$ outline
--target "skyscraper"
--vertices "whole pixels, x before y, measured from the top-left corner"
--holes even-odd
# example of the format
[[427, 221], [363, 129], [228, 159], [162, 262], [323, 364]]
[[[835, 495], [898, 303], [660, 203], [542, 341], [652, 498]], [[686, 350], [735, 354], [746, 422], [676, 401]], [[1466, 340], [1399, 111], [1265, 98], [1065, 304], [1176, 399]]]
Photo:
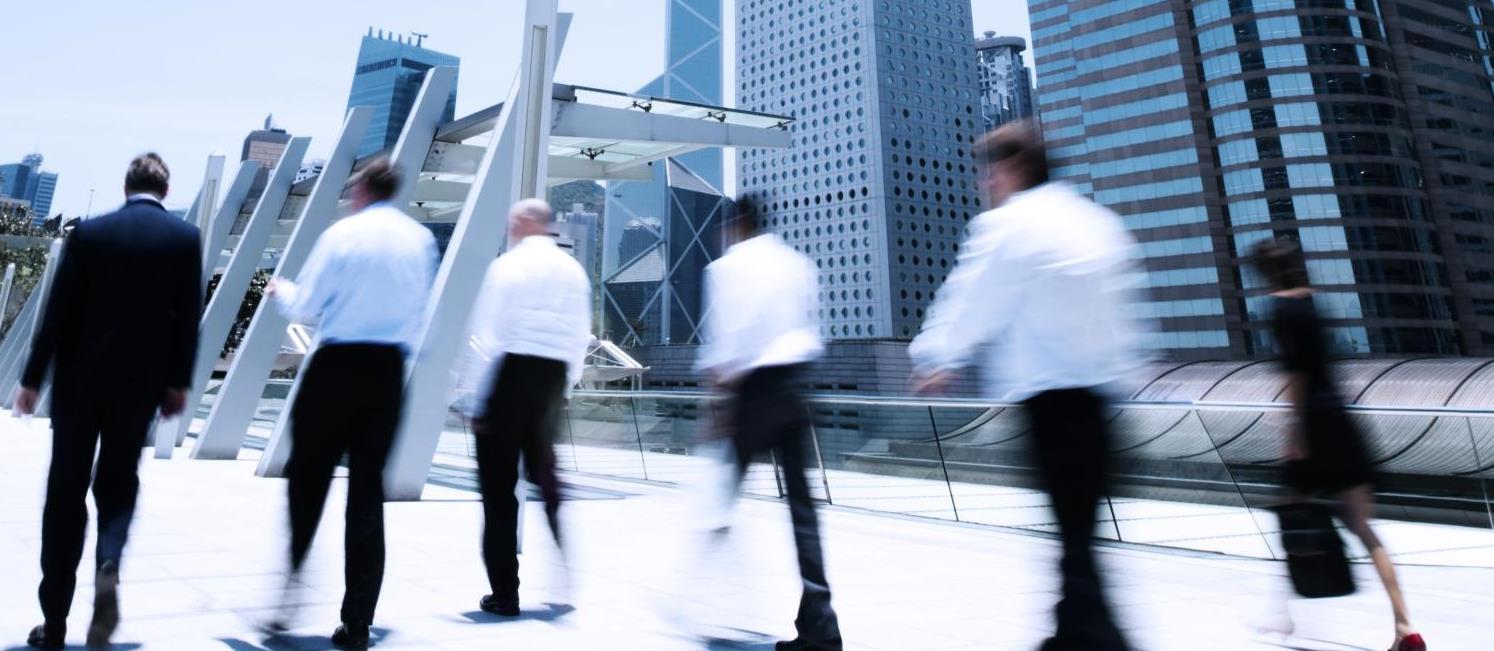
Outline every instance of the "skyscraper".
[[[427, 70], [440, 66], [458, 67], [461, 61], [458, 57], [423, 48], [424, 35], [402, 36], [371, 29], [362, 39], [347, 107], [372, 106], [375, 110], [372, 123], [359, 149], [360, 157], [392, 149], [396, 143], [415, 101]], [[449, 121], [455, 118], [456, 88], [454, 84], [441, 120]]]
[[290, 134], [283, 129], [276, 127], [273, 122], [273, 115], [269, 115], [265, 119], [262, 129], [252, 131], [245, 137], [241, 152], [241, 161], [255, 161], [260, 165], [250, 189], [250, 201], [258, 200], [268, 183], [270, 173], [277, 165], [291, 139]]
[[1271, 352], [1264, 284], [1241, 259], [1254, 243], [1272, 236], [1295, 237], [1308, 253], [1311, 279], [1340, 353], [1485, 354], [1494, 347], [1494, 291], [1478, 283], [1494, 274], [1494, 221], [1488, 207], [1494, 204], [1494, 66], [1489, 65], [1490, 0], [1431, 1], [1181, 0], [1033, 0], [1030, 5], [1037, 60], [1039, 106], [1056, 174], [1121, 213], [1142, 244], [1153, 300], [1134, 309], [1162, 323], [1152, 345], [1180, 358], [1245, 357]]
[[978, 62], [981, 108], [985, 121], [985, 127], [988, 131], [1008, 122], [1030, 118], [1034, 116], [1031, 73], [1020, 55], [1026, 48], [1026, 41], [1019, 37], [1003, 37], [992, 31], [987, 31], [982, 38], [975, 40]]
[[[654, 180], [647, 182], [608, 183], [603, 221], [603, 333], [624, 345], [697, 343], [697, 325], [703, 315], [699, 283], [705, 266], [720, 253], [722, 220], [731, 205], [721, 192], [723, 177], [722, 152], [712, 148], [653, 164]], [[722, 0], [666, 0], [666, 57], [664, 73], [638, 91], [642, 95], [719, 106], [723, 97]]]
[[744, 150], [738, 158], [738, 180], [743, 194], [756, 201], [769, 228], [815, 261], [820, 270], [825, 335], [838, 339], [907, 338], [916, 333], [935, 290], [949, 273], [967, 223], [980, 209], [970, 145], [984, 127], [980, 111], [969, 0], [832, 0], [810, 3], [793, 0], [738, 0], [738, 102], [741, 108], [794, 116], [792, 147], [782, 150]]
[[55, 173], [42, 171], [43, 157], [39, 152], [25, 155], [20, 163], [0, 165], [0, 196], [26, 202], [32, 210], [34, 216], [39, 221], [50, 216], [50, 210], [59, 176]]

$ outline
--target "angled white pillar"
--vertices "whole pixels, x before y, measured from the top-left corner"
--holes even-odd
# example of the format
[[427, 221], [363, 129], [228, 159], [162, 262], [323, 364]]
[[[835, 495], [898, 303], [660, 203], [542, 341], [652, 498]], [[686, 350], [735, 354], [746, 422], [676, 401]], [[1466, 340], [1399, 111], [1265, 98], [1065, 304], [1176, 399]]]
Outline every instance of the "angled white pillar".
[[[41, 278], [33, 291], [37, 307], [29, 317], [29, 335], [23, 342], [13, 378], [14, 385], [19, 385], [24, 368], [31, 351], [34, 335], [40, 328], [50, 294], [51, 285], [55, 278], [62, 256], [64, 240], [58, 237], [52, 241], [49, 248], [46, 265]], [[41, 398], [38, 403], [40, 411], [45, 411], [47, 403], [46, 399], [50, 383], [49, 377], [48, 386], [41, 387]], [[15, 386], [6, 386], [5, 391], [8, 400], [13, 400]], [[7, 408], [11, 407], [13, 403], [7, 403]]]
[[[236, 353], [191, 455], [195, 459], [233, 459], [237, 457], [289, 323], [275, 308], [271, 300], [262, 300]], [[275, 275], [294, 277], [300, 270], [317, 239], [336, 216], [339, 201], [356, 159], [357, 150], [372, 120], [373, 107], [355, 107], [348, 112], [341, 134], [304, 206], [303, 210], [281, 255]]]
[[24, 365], [26, 361], [25, 356], [29, 349], [33, 333], [32, 328], [40, 297], [34, 290], [23, 306], [6, 337], [3, 348], [0, 348], [0, 405], [8, 409], [13, 405], [14, 392]]
[[557, 0], [527, 0], [519, 76], [494, 126], [494, 136], [483, 159], [436, 278], [426, 313], [425, 325], [407, 387], [404, 415], [385, 476], [387, 498], [394, 500], [416, 500], [421, 497], [447, 413], [446, 393], [451, 381], [451, 371], [467, 338], [463, 336], [487, 266], [504, 246], [507, 208], [521, 197], [544, 197], [551, 112], [551, 88], [563, 27], [569, 22], [557, 16]]
[[[427, 74], [401, 134], [391, 154], [391, 160], [404, 174], [406, 181], [393, 201], [394, 205], [405, 206], [430, 151], [436, 131], [441, 123], [446, 102], [456, 82], [457, 69], [453, 67], [436, 67]], [[288, 439], [289, 411], [297, 396], [303, 374], [298, 372], [265, 450], [255, 472], [260, 476], [281, 476], [289, 456], [290, 445]], [[309, 352], [300, 365], [303, 371]], [[246, 420], [244, 426], [236, 429], [248, 429]]]
[[[309, 137], [293, 138], [279, 160], [227, 266], [200, 322], [197, 356], [189, 394], [183, 414], [165, 425], [157, 427], [154, 441], [157, 458], [170, 459], [173, 448], [184, 440], [233, 322], [237, 315], [252, 276], [260, 263], [265, 245], [279, 218], [296, 174], [309, 144]], [[216, 218], [221, 221], [225, 218], [221, 209]]]
[[186, 216], [185, 221], [201, 229], [207, 220], [206, 216], [211, 215], [217, 200], [217, 195], [223, 180], [225, 157], [219, 153], [208, 156], [207, 167], [203, 183], [195, 200], [191, 206]]
[[233, 224], [242, 210], [247, 199], [260, 166], [257, 161], [244, 161], [237, 170], [234, 180], [225, 194], [222, 204], [210, 215], [204, 215], [204, 225], [200, 233], [203, 246], [203, 287], [205, 288], [211, 280]]
[[15, 271], [15, 263], [8, 263], [4, 273], [3, 282], [0, 282], [0, 327], [3, 327], [4, 321], [4, 312], [8, 304], [13, 286]]

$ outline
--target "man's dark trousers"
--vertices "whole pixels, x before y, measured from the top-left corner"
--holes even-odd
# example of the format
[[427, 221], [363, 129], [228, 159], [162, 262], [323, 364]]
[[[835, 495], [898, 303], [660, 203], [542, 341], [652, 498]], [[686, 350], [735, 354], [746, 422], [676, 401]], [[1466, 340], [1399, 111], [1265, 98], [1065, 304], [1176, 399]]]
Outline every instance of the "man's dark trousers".
[[96, 546], [96, 566], [121, 561], [136, 503], [139, 486], [138, 466], [146, 436], [155, 415], [155, 403], [126, 404], [105, 402], [86, 413], [76, 413], [54, 426], [52, 454], [43, 519], [41, 566], [44, 574], [38, 591], [45, 622], [64, 622], [69, 614], [76, 585], [77, 568], [82, 557], [88, 516], [85, 498], [91, 482], [98, 512], [99, 530]]
[[498, 362], [499, 370], [480, 417], [475, 436], [479, 478], [485, 517], [485, 527], [482, 541], [484, 558], [493, 595], [503, 601], [516, 598], [519, 586], [517, 549], [518, 505], [516, 494], [519, 458], [522, 453], [528, 479], [540, 488], [550, 529], [557, 545], [561, 544], [559, 522], [560, 492], [555, 470], [554, 438], [559, 424], [567, 386], [567, 368], [564, 362], [535, 356], [507, 354]]
[[1056, 633], [1051, 648], [1097, 651], [1120, 651], [1128, 648], [1114, 621], [1106, 599], [1093, 552], [1097, 507], [1107, 488], [1111, 452], [1105, 401], [1096, 390], [1077, 388], [1048, 391], [1035, 395], [1024, 402], [1031, 423], [1035, 459], [1058, 521], [1062, 543], [1061, 573], [1063, 595], [1056, 608]]
[[293, 570], [299, 571], [309, 551], [324, 508], [333, 473], [346, 454], [349, 469], [345, 537], [345, 593], [340, 618], [347, 624], [371, 626], [382, 583], [385, 559], [383, 473], [401, 415], [405, 354], [395, 345], [329, 343], [318, 348], [308, 364], [291, 416], [292, 447], [286, 470], [291, 526], [291, 561]]
[[805, 445], [810, 426], [810, 415], [801, 390], [804, 365], [761, 367], [746, 374], [735, 387], [727, 410], [737, 463], [737, 481], [742, 480], [752, 459], [758, 454], [771, 451], [781, 467], [793, 526], [803, 587], [795, 624], [800, 639], [818, 642], [840, 642], [841, 636], [827, 580], [816, 510], [806, 479]]

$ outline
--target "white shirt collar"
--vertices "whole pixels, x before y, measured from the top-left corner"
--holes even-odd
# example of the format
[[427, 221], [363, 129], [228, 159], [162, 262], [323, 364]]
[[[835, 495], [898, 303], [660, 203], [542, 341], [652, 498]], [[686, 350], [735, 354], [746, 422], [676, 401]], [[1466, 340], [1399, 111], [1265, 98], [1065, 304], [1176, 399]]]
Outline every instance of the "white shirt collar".
[[135, 193], [127, 196], [127, 203], [144, 200], [158, 204], [162, 204], [162, 198], [161, 198], [149, 193]]
[[530, 235], [521, 239], [516, 246], [535, 245], [547, 245], [553, 247], [558, 246], [554, 237], [549, 235]]

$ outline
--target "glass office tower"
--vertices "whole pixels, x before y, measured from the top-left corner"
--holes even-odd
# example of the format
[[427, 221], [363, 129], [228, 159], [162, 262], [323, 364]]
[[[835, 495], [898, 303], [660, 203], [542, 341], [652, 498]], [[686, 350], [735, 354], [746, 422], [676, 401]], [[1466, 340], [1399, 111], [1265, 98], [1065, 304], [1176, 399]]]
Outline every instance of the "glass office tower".
[[[359, 157], [389, 150], [395, 145], [417, 97], [426, 71], [437, 66], [459, 67], [460, 61], [458, 57], [423, 48], [423, 35], [408, 37], [371, 30], [362, 39], [347, 107], [372, 106], [375, 110], [372, 123], [359, 149]], [[455, 118], [456, 85], [453, 86], [441, 119], [446, 122]]]
[[[1455, 24], [1446, 5], [1464, 6], [1463, 31], [1451, 29], [1469, 55], [1489, 52], [1478, 2], [1379, 3], [1372, 0], [1068, 0], [1036, 0], [1030, 3], [1037, 60], [1039, 106], [1057, 174], [1121, 213], [1142, 244], [1153, 300], [1134, 309], [1161, 322], [1152, 346], [1180, 358], [1245, 357], [1272, 352], [1264, 285], [1242, 260], [1253, 244], [1274, 235], [1301, 240], [1339, 353], [1456, 354], [1482, 350], [1455, 306], [1469, 284], [1448, 273], [1457, 254], [1448, 211], [1438, 209], [1428, 180], [1435, 163], [1427, 104], [1406, 91], [1421, 85], [1414, 61], [1433, 54], [1395, 37], [1399, 30], [1423, 31], [1384, 6], [1439, 5], [1441, 17]], [[1477, 64], [1458, 68], [1489, 88], [1490, 72]], [[1492, 95], [1464, 103], [1490, 110]], [[1464, 230], [1485, 232], [1474, 218]]]
[[49, 217], [58, 178], [56, 173], [42, 171], [44, 157], [38, 153], [25, 155], [20, 163], [0, 165], [0, 197], [8, 198], [28, 203], [36, 220], [40, 221]]
[[[730, 209], [730, 202], [723, 194], [723, 158], [721, 150], [712, 148], [653, 163], [653, 181], [608, 183], [603, 236], [603, 336], [625, 346], [699, 343], [698, 326], [704, 314], [699, 281], [706, 265], [721, 254], [723, 214]], [[723, 104], [722, 0], [666, 0], [666, 60], [664, 73], [638, 91], [646, 96], [712, 105]]]
[[928, 304], [952, 267], [967, 223], [981, 210], [970, 147], [984, 126], [979, 106], [975, 48], [969, 0], [824, 0], [737, 0], [738, 105], [745, 109], [793, 116], [791, 148], [741, 151], [737, 167], [741, 193], [756, 200], [769, 228], [812, 259], [820, 270], [824, 335], [834, 339], [909, 338], [918, 331]]

